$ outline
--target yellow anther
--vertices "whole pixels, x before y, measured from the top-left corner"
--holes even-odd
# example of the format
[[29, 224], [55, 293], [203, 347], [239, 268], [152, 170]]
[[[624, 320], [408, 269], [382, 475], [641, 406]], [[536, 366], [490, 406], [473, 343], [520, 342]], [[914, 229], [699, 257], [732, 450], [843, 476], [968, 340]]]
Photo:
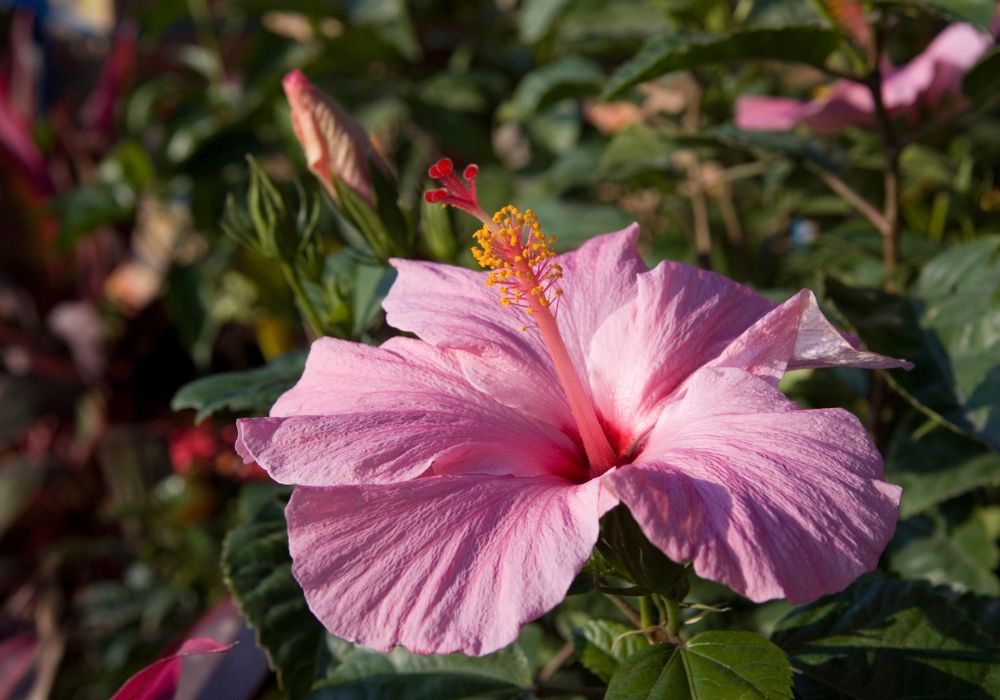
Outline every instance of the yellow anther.
[[477, 245], [472, 248], [473, 257], [481, 266], [490, 270], [485, 280], [488, 286], [500, 286], [502, 293], [500, 302], [502, 307], [519, 306], [529, 315], [537, 309], [550, 306], [553, 299], [563, 293], [553, 283], [564, 275], [559, 264], [549, 262], [555, 255], [550, 246], [555, 238], [542, 234], [536, 215], [529, 209], [522, 214], [514, 206], [505, 206], [493, 215], [492, 222], [475, 232], [474, 237]]

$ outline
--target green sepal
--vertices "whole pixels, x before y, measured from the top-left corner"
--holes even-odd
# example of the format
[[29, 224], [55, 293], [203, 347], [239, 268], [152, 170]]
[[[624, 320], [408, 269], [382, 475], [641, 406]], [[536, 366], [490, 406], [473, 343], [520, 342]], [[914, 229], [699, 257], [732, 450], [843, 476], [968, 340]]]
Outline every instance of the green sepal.
[[602, 518], [600, 535], [597, 544], [598, 551], [620, 574], [634, 582], [639, 587], [631, 595], [642, 595], [652, 591], [669, 599], [681, 600], [687, 595], [689, 588], [686, 567], [671, 560], [649, 541], [626, 507], [621, 504], [610, 511]]

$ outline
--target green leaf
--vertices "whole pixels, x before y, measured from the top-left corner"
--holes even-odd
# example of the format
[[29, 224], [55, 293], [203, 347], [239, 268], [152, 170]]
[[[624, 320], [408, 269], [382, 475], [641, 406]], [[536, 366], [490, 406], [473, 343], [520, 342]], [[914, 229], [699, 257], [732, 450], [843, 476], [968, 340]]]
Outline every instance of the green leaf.
[[534, 44], [541, 40], [547, 33], [560, 12], [565, 8], [570, 0], [526, 0], [521, 3], [518, 19], [518, 31], [521, 41], [527, 44]]
[[171, 403], [172, 409], [176, 411], [192, 408], [197, 411], [195, 419], [197, 423], [219, 411], [225, 409], [262, 415], [267, 413], [278, 397], [298, 380], [304, 368], [305, 352], [292, 352], [277, 358], [265, 366], [250, 370], [217, 374], [190, 382], [177, 391]]
[[965, 74], [962, 84], [962, 91], [974, 104], [980, 105], [1000, 93], [1000, 47], [995, 47], [988, 52]]
[[933, 584], [947, 584], [959, 590], [1000, 596], [1000, 583], [992, 572], [1000, 562], [1000, 552], [982, 511], [977, 509], [970, 512], [961, 522], [951, 523], [937, 513], [911, 518], [899, 524], [889, 555], [890, 568], [905, 578], [925, 580]]
[[958, 430], [984, 441], [1000, 452], [1000, 367], [995, 360], [1000, 354], [1000, 236], [992, 235], [951, 249], [935, 257], [925, 268], [913, 290], [912, 298], [899, 297], [875, 290], [852, 289], [830, 279], [827, 285], [828, 296], [837, 308], [857, 330], [870, 349], [894, 357], [902, 357], [915, 363], [911, 372], [894, 372], [889, 376], [895, 387], [924, 412]]
[[638, 3], [633, 0], [605, 0], [599, 3], [581, 2], [571, 2], [559, 17], [553, 42], [556, 46], [576, 49], [589, 55], [604, 54], [619, 55], [632, 50], [639, 42], [676, 29], [662, 8], [652, 3]]
[[924, 511], [932, 506], [982, 486], [1000, 485], [1000, 456], [981, 443], [946, 429], [935, 429], [928, 432], [916, 431], [914, 421], [903, 423], [891, 444], [886, 457], [886, 480], [903, 486], [901, 517], [906, 518]]
[[522, 121], [560, 100], [569, 97], [577, 97], [597, 93], [604, 79], [604, 74], [596, 64], [586, 59], [576, 56], [567, 56], [533, 71], [527, 74], [518, 85], [509, 101], [501, 106], [498, 115], [502, 121]]
[[823, 67], [827, 57], [837, 46], [839, 39], [834, 31], [819, 26], [804, 25], [774, 28], [770, 27], [754, 27], [738, 28], [724, 34], [712, 35], [666, 35], [648, 41], [633, 58], [618, 68], [609, 79], [602, 95], [602, 100], [619, 96], [628, 89], [642, 82], [673, 71], [684, 70], [707, 64], [733, 63], [751, 60], [781, 60]]
[[1000, 363], [996, 362], [1000, 354], [1000, 235], [991, 235], [949, 250], [937, 256], [925, 267], [914, 289], [914, 296], [922, 303], [921, 323], [946, 351], [947, 358], [935, 357], [953, 383], [960, 410], [952, 419], [962, 427], [970, 425], [974, 434], [989, 442], [1000, 452]]
[[348, 682], [374, 675], [401, 674], [436, 674], [447, 673], [486, 677], [526, 687], [532, 683], [532, 670], [528, 659], [520, 645], [516, 643], [483, 657], [470, 657], [462, 654], [434, 655], [415, 654], [399, 647], [386, 654], [355, 646], [332, 637], [327, 640], [334, 648], [333, 652], [339, 663], [328, 679], [333, 684]]
[[953, 20], [962, 21], [972, 24], [983, 31], [988, 31], [995, 11], [995, 2], [991, 0], [872, 0], [875, 4], [899, 6], [905, 8], [910, 8], [933, 14], [942, 15]]
[[988, 698], [1000, 693], [1000, 665], [994, 641], [974, 624], [944, 593], [923, 582], [894, 581], [868, 575], [843, 592], [795, 610], [778, 624], [771, 639], [788, 653], [797, 672], [795, 690], [804, 697], [894, 698]]
[[782, 700], [791, 698], [791, 667], [782, 650], [756, 633], [711, 631], [700, 634], [681, 646], [657, 645], [632, 656], [618, 668], [609, 685], [606, 700]]
[[381, 311], [381, 304], [388, 292], [396, 276], [395, 270], [385, 266], [376, 266], [360, 264], [355, 268], [353, 291], [353, 303], [354, 321], [352, 329], [352, 337], [358, 337], [370, 327], [377, 314]]
[[493, 653], [482, 657], [471, 657], [461, 654], [435, 655], [423, 655], [415, 654], [398, 647], [387, 655], [390, 661], [398, 673], [452, 673], [487, 677], [504, 681], [521, 686], [530, 686], [532, 682], [532, 672], [530, 662], [518, 642]]
[[377, 215], [391, 239], [393, 255], [406, 256], [411, 255], [412, 243], [412, 227], [400, 208], [398, 203], [399, 195], [398, 185], [394, 177], [384, 171], [376, 164], [370, 161], [367, 166], [375, 195]]
[[257, 634], [258, 645], [265, 651], [271, 666], [277, 673], [279, 685], [292, 697], [301, 696], [311, 688], [324, 650], [325, 630], [309, 610], [301, 589], [292, 575], [283, 505], [279, 500], [279, 495], [288, 491], [269, 485], [246, 486], [240, 496], [239, 509], [242, 523], [228, 533], [223, 544], [222, 567], [225, 581], [242, 613]]
[[526, 700], [533, 697], [529, 692], [510, 682], [488, 677], [453, 673], [415, 673], [370, 676], [320, 689], [307, 696], [308, 700]]
[[66, 251], [81, 237], [100, 227], [124, 221], [131, 216], [135, 203], [135, 193], [131, 188], [125, 185], [112, 186], [101, 183], [82, 187], [57, 196], [50, 202], [59, 220], [59, 234], [57, 242], [59, 250]]
[[526, 193], [518, 197], [518, 201], [535, 212], [540, 221], [544, 222], [545, 232], [556, 237], [556, 248], [561, 251], [568, 250], [581, 244], [591, 237], [600, 233], [622, 229], [632, 223], [634, 218], [612, 205], [583, 203], [534, 193]]
[[428, 202], [422, 199], [420, 211], [420, 232], [427, 250], [435, 261], [450, 262], [454, 260], [458, 248], [456, 236], [447, 208], [439, 204]]
[[678, 135], [676, 139], [678, 143], [712, 143], [756, 153], [780, 154], [790, 158], [814, 162], [830, 170], [841, 171], [848, 162], [847, 154], [830, 143], [810, 137], [803, 137], [791, 132], [746, 131], [738, 128], [731, 123], [718, 126], [706, 128], [693, 135]]
[[604, 681], [609, 682], [619, 665], [635, 654], [650, 646], [645, 637], [623, 624], [614, 621], [593, 619], [587, 621], [580, 627], [573, 630], [573, 640], [579, 660], [585, 667]]
[[382, 262], [393, 256], [401, 253], [397, 246], [397, 242], [378, 212], [367, 202], [339, 179], [334, 179], [333, 184], [339, 198], [339, 210], [351, 224], [355, 226], [362, 236], [376, 258]]
[[603, 151], [595, 179], [625, 179], [649, 171], [657, 173], [669, 174], [675, 171], [671, 158], [677, 150], [674, 144], [643, 124], [632, 124], [613, 136]]

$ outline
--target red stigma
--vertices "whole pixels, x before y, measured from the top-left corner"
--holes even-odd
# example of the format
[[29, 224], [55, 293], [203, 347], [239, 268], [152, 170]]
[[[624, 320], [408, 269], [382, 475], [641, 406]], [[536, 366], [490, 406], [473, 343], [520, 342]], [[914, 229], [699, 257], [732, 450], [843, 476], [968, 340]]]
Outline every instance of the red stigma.
[[443, 187], [426, 192], [424, 196], [426, 201], [430, 203], [441, 203], [461, 209], [484, 221], [488, 219], [479, 204], [476, 193], [475, 178], [479, 170], [477, 165], [473, 164], [468, 165], [462, 172], [461, 178], [456, 174], [452, 160], [448, 158], [442, 158], [428, 169], [429, 176], [439, 180]]
[[437, 178], [441, 178], [446, 177], [453, 172], [453, 162], [448, 158], [441, 158], [436, 165], [438, 172]]

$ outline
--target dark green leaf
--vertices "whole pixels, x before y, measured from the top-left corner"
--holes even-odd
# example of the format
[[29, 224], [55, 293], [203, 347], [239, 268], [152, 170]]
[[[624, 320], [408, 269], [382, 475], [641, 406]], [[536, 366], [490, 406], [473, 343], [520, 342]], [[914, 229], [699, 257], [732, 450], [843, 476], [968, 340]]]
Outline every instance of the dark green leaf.
[[1000, 691], [1000, 661], [993, 642], [943, 593], [922, 582], [893, 581], [869, 575], [842, 592], [798, 609], [779, 623], [771, 638], [790, 655], [797, 673], [795, 689], [805, 697], [853, 698], [877, 700], [885, 698], [990, 698]]
[[876, 4], [889, 5], [895, 5], [906, 8], [913, 8], [928, 13], [942, 15], [950, 19], [967, 22], [976, 26], [983, 31], [988, 31], [995, 9], [995, 3], [991, 0], [873, 0]]
[[395, 270], [389, 267], [360, 264], [356, 267], [353, 288], [353, 302], [354, 322], [351, 335], [358, 337], [370, 327], [374, 319], [381, 309], [381, 304], [388, 292], [396, 276]]
[[623, 179], [649, 171], [672, 174], [675, 169], [672, 163], [672, 157], [677, 151], [676, 145], [643, 124], [632, 124], [613, 136], [603, 151], [599, 167], [596, 174], [596, 179]]
[[558, 19], [554, 43], [562, 47], [572, 47], [590, 54], [603, 52], [617, 54], [632, 51], [639, 42], [675, 29], [663, 9], [651, 3], [638, 3], [633, 0], [605, 0], [599, 3], [571, 2]]
[[535, 212], [543, 223], [545, 232], [556, 236], [556, 246], [559, 251], [569, 250], [581, 244], [591, 237], [604, 232], [622, 229], [632, 223], [634, 218], [612, 205], [584, 203], [554, 197], [535, 194], [526, 194], [519, 197], [518, 201]]
[[393, 254], [402, 256], [409, 255], [412, 247], [412, 228], [399, 206], [399, 189], [394, 177], [384, 171], [375, 163], [369, 161], [368, 169], [376, 200], [376, 208], [379, 220], [384, 226], [392, 242], [391, 250]]
[[425, 655], [415, 654], [399, 647], [388, 653], [382, 653], [356, 646], [338, 638], [327, 636], [327, 644], [334, 662], [332, 671], [325, 676], [324, 687], [355, 686], [357, 682], [376, 676], [398, 674], [414, 677], [418, 675], [437, 676], [444, 674], [466, 676], [471, 678], [480, 677], [496, 681], [502, 681], [509, 686], [529, 687], [532, 681], [532, 667], [522, 647], [516, 642], [494, 653], [481, 657], [471, 657], [460, 654], [438, 655]]
[[886, 456], [886, 479], [903, 487], [901, 514], [904, 518], [919, 513], [936, 504], [945, 501], [982, 486], [1000, 484], [1000, 456], [981, 443], [944, 428], [935, 429], [921, 434], [912, 421], [904, 424], [895, 437]]
[[995, 47], [987, 53], [965, 74], [962, 84], [962, 91], [974, 104], [979, 105], [996, 96], [1000, 91], [1000, 47]]
[[265, 366], [251, 370], [223, 373], [196, 380], [182, 387], [174, 396], [171, 406], [174, 411], [192, 408], [197, 411], [195, 420], [198, 422], [219, 411], [225, 409], [262, 415], [267, 413], [280, 394], [292, 386], [301, 376], [305, 360], [305, 352], [292, 352], [275, 359]]
[[548, 32], [554, 21], [570, 0], [526, 0], [521, 3], [518, 19], [519, 38], [527, 44], [534, 44], [543, 38]]
[[649, 643], [643, 635], [621, 623], [614, 621], [591, 619], [573, 631], [573, 640], [579, 660], [590, 671], [606, 682], [610, 680], [620, 664], [636, 653], [648, 647]]
[[990, 596], [981, 596], [970, 593], [966, 593], [959, 595], [953, 595], [952, 599], [955, 605], [962, 609], [969, 618], [975, 621], [978, 627], [995, 640], [1000, 639], [1000, 597]]
[[533, 697], [531, 693], [507, 681], [482, 676], [453, 673], [408, 673], [371, 676], [323, 688], [307, 696], [309, 700], [526, 700]]
[[310, 689], [317, 674], [318, 662], [324, 650], [325, 630], [309, 610], [301, 589], [292, 575], [283, 505], [278, 497], [283, 491], [271, 485], [245, 487], [239, 502], [242, 524], [229, 532], [223, 546], [222, 567], [226, 583], [245, 618], [256, 631], [259, 645], [265, 652], [282, 688], [293, 697], [301, 696]]
[[836, 33], [820, 26], [805, 25], [775, 28], [765, 27], [738, 28], [725, 34], [688, 36], [672, 34], [651, 40], [644, 45], [637, 55], [617, 69], [606, 84], [602, 98], [608, 99], [621, 95], [629, 88], [645, 81], [673, 71], [689, 69], [706, 64], [733, 63], [751, 60], [779, 60], [797, 62], [822, 67], [827, 57], [838, 44], [839, 39]]
[[826, 287], [830, 298], [874, 352], [911, 360], [916, 366], [911, 372], [893, 372], [889, 380], [920, 409], [956, 429], [983, 440], [1000, 452], [1000, 367], [995, 360], [1000, 354], [1000, 236], [985, 236], [970, 243], [950, 249], [934, 258], [925, 268], [914, 289], [912, 298], [899, 297], [875, 290], [853, 289], [831, 280]]
[[954, 384], [961, 411], [954, 419], [960, 426], [971, 425], [973, 434], [986, 440], [1000, 452], [1000, 312], [1000, 235], [986, 236], [938, 255], [924, 269], [913, 292], [921, 304], [921, 324], [945, 349], [948, 358], [935, 358]]
[[989, 528], [983, 511], [974, 508], [959, 522], [953, 523], [937, 512], [908, 519], [899, 524], [889, 554], [890, 568], [905, 578], [926, 580], [934, 584], [947, 584], [959, 590], [992, 595], [1000, 595], [1000, 584], [993, 572], [1000, 560], [1000, 552], [997, 548], [994, 535]]
[[682, 646], [660, 645], [639, 652], [620, 665], [608, 688], [607, 700], [757, 700], [783, 700], [791, 697], [791, 670], [788, 660], [780, 649], [756, 633], [711, 631], [699, 634]]
[[135, 192], [129, 187], [122, 184], [116, 186], [97, 184], [80, 188], [58, 196], [52, 200], [52, 205], [60, 224], [58, 245], [61, 250], [68, 250], [80, 236], [88, 234], [99, 227], [120, 222], [131, 216], [135, 202]]
[[328, 677], [330, 684], [337, 684], [358, 680], [372, 675], [403, 674], [439, 674], [443, 673], [481, 676], [523, 686], [530, 686], [532, 679], [531, 666], [521, 646], [517, 643], [483, 657], [470, 657], [462, 654], [434, 655], [421, 655], [412, 653], [400, 647], [386, 654], [355, 646], [337, 638], [329, 637], [328, 642], [337, 661], [336, 667]]
[[576, 97], [596, 93], [605, 78], [600, 68], [591, 61], [575, 56], [569, 56], [546, 65], [526, 75], [518, 85], [510, 101], [500, 107], [499, 118], [505, 121], [522, 121], [535, 114], [541, 109], [567, 97]]
[[449, 673], [488, 677], [524, 687], [530, 686], [532, 679], [532, 672], [530, 664], [522, 648], [517, 642], [494, 653], [481, 657], [471, 657], [461, 654], [435, 655], [418, 655], [398, 647], [386, 656], [398, 673]]
[[838, 171], [843, 169], [848, 161], [847, 154], [830, 143], [813, 138], [800, 136], [792, 132], [744, 131], [731, 124], [726, 124], [721, 126], [706, 128], [693, 135], [678, 135], [677, 139], [678, 143], [713, 143], [756, 153], [780, 154], [794, 159], [815, 162], [830, 170]]

